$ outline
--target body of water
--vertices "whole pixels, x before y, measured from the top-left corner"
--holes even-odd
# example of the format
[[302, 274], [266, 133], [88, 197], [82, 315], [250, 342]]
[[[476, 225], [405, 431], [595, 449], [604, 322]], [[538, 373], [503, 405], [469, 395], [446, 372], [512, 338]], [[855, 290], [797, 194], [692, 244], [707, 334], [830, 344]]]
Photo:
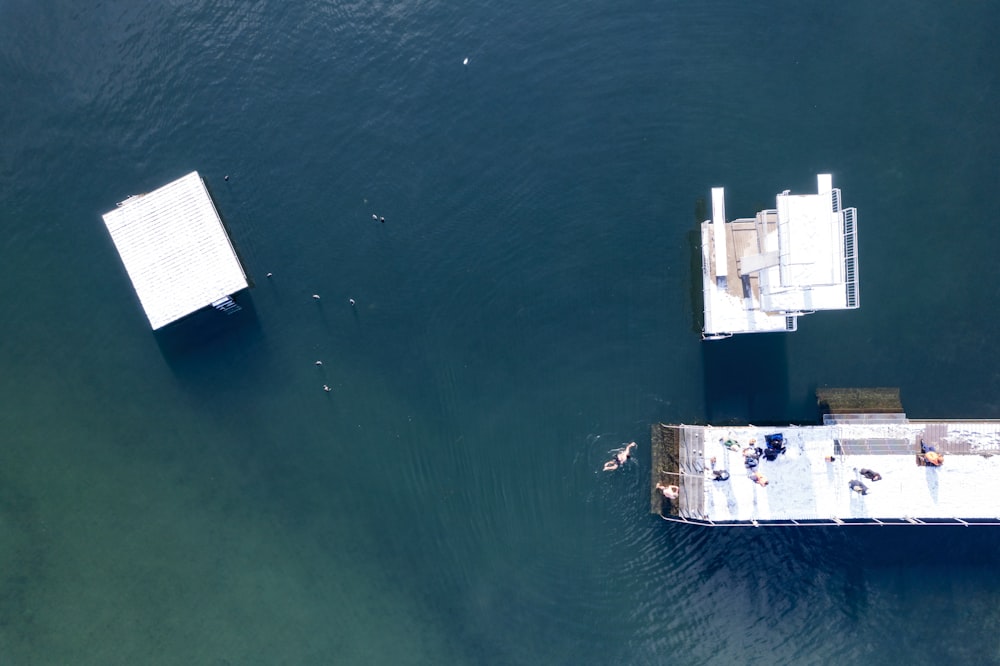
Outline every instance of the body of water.
[[[1000, 290], [990, 268], [1000, 241], [997, 4], [920, 2], [774, 3], [522, 2], [87, 2], [0, 0], [0, 306], [0, 664], [653, 664], [1000, 663], [1000, 532], [988, 528], [704, 529], [667, 524], [648, 513], [650, 423], [812, 421], [816, 386], [899, 386], [909, 415], [926, 418], [1000, 418], [1000, 357], [989, 307]], [[700, 274], [692, 235], [712, 186], [724, 185], [731, 216], [751, 216], [782, 190], [812, 192], [817, 172], [829, 172], [859, 216], [861, 309], [804, 317], [799, 332], [702, 343], [695, 306]], [[162, 334], [152, 334], [100, 217], [129, 194], [153, 189], [194, 169], [202, 173], [254, 283], [233, 318], [195, 317]], [[616, 474], [599, 472], [609, 450], [635, 439], [638, 460]]]

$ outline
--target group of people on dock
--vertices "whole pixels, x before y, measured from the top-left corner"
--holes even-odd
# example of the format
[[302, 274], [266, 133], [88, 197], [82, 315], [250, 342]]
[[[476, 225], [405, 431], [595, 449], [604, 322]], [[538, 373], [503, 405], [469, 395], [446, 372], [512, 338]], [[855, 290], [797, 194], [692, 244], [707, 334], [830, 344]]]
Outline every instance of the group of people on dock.
[[[852, 479], [848, 485], [851, 490], [861, 495], [868, 495], [869, 487], [858, 479]], [[862, 468], [860, 471], [855, 468], [856, 473], [872, 482], [878, 481], [882, 479], [882, 475], [876, 471], [866, 468]]]
[[[782, 433], [765, 436], [765, 448], [758, 447], [756, 438], [750, 439], [747, 446], [742, 446], [734, 439], [720, 440], [724, 448], [730, 451], [741, 453], [748, 478], [756, 484], [765, 488], [770, 482], [767, 477], [758, 467], [762, 458], [767, 461], [774, 461], [787, 451]], [[716, 469], [716, 459], [713, 455], [711, 459], [711, 468], [713, 481], [724, 481], [730, 478], [729, 471], [722, 469]]]
[[[773, 461], [786, 452], [783, 434], [765, 435], [765, 448], [757, 447], [757, 439], [750, 439], [748, 445], [743, 447], [735, 439], [719, 440], [727, 450], [741, 453], [748, 478], [761, 487], [766, 487], [770, 481], [758, 468], [761, 460]], [[620, 448], [612, 451], [613, 457], [604, 463], [603, 471], [612, 471], [620, 469], [631, 459], [633, 449], [637, 446], [634, 441]], [[921, 464], [939, 468], [943, 463], [943, 455], [933, 446], [927, 445], [921, 438], [918, 459]], [[678, 500], [680, 492], [679, 486], [660, 482], [654, 487], [666, 500]], [[717, 469], [717, 459], [714, 455], [710, 460], [712, 481], [727, 481], [731, 477], [727, 469]], [[869, 468], [855, 469], [855, 473], [871, 482], [881, 481], [883, 475]], [[869, 487], [858, 478], [848, 481], [850, 490], [861, 495], [868, 495]], [[835, 462], [834, 456], [826, 456], [825, 460], [829, 463]]]

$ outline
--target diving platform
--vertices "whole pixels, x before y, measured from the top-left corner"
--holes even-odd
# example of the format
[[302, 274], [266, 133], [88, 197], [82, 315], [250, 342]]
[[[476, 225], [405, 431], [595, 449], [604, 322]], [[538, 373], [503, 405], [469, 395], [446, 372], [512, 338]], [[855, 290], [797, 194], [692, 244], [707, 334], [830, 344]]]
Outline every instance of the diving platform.
[[248, 287], [247, 278], [202, 178], [196, 171], [149, 193], [132, 196], [102, 216], [153, 331], [203, 308], [212, 306], [223, 312], [231, 313], [240, 309], [229, 296]]
[[[668, 521], [711, 526], [894, 524], [1000, 524], [1000, 420], [910, 420], [902, 412], [843, 414], [825, 416], [823, 425], [792, 425], [777, 427], [655, 424], [652, 429], [651, 511]], [[943, 455], [943, 464], [934, 467], [922, 453], [922, 445]], [[765, 449], [753, 468], [746, 467], [744, 450]], [[767, 440], [779, 435], [783, 452], [767, 455]], [[678, 487], [677, 498], [666, 498], [656, 485]], [[766, 477], [767, 485], [760, 485], [750, 476], [756, 472]], [[874, 481], [861, 474], [868, 469], [882, 477]], [[862, 483], [864, 494], [850, 487]]]
[[818, 174], [816, 194], [793, 194], [788, 190], [776, 195], [776, 208], [759, 211], [754, 218], [727, 219], [724, 187], [712, 188], [712, 219], [701, 224], [702, 271], [704, 306], [703, 339], [719, 339], [742, 333], [795, 331], [800, 316], [820, 310], [855, 309], [859, 307], [856, 208], [842, 209], [840, 189], [833, 188], [831, 174]]

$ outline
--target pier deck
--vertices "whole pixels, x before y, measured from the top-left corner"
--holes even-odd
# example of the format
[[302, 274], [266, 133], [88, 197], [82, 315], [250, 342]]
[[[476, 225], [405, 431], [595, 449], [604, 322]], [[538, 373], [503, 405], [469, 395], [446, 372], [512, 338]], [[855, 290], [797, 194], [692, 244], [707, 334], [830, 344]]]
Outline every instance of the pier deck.
[[[882, 423], [839, 423], [830, 425], [781, 427], [653, 425], [653, 487], [658, 481], [680, 486], [680, 499], [671, 503], [653, 491], [651, 510], [669, 520], [711, 525], [871, 523], [1000, 522], [1000, 421], [910, 421], [902, 417]], [[783, 433], [787, 452], [770, 462], [761, 457], [758, 468], [770, 480], [765, 488], [750, 481], [741, 451], [727, 449], [722, 442], [734, 439], [742, 450], [753, 438], [763, 449], [766, 435]], [[922, 466], [918, 457], [921, 439], [946, 455], [942, 467]], [[728, 470], [732, 476], [726, 481], [712, 481], [712, 457], [716, 457], [715, 468]], [[857, 471], [866, 467], [883, 475], [881, 480], [872, 482], [859, 476]], [[848, 487], [850, 480], [859, 478], [868, 488], [868, 494], [862, 496]], [[667, 454], [668, 449], [676, 447], [676, 454]]]
[[247, 279], [203, 181], [196, 171], [149, 193], [130, 197], [102, 216], [151, 326], [155, 330], [212, 304], [224, 309], [229, 296], [248, 287]]

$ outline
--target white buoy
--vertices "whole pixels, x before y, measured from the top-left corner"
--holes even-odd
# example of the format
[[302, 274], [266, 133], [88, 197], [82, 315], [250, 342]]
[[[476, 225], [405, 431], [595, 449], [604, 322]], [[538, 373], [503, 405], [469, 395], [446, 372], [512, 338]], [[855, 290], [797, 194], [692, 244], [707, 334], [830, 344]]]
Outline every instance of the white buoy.
[[351, 306], [353, 306], [355, 305], [355, 301], [353, 298], [349, 298], [349, 302]]
[[313, 294], [312, 297], [314, 299], [319, 300], [321, 297], [317, 294]]
[[378, 220], [378, 216], [375, 214], [373, 214], [372, 217], [372, 219], [376, 221]]
[[463, 65], [468, 65], [469, 61], [469, 58], [467, 57], [465, 57], [463, 61]]
[[316, 366], [322, 366], [323, 364], [324, 363], [320, 360], [317, 360], [315, 363]]

